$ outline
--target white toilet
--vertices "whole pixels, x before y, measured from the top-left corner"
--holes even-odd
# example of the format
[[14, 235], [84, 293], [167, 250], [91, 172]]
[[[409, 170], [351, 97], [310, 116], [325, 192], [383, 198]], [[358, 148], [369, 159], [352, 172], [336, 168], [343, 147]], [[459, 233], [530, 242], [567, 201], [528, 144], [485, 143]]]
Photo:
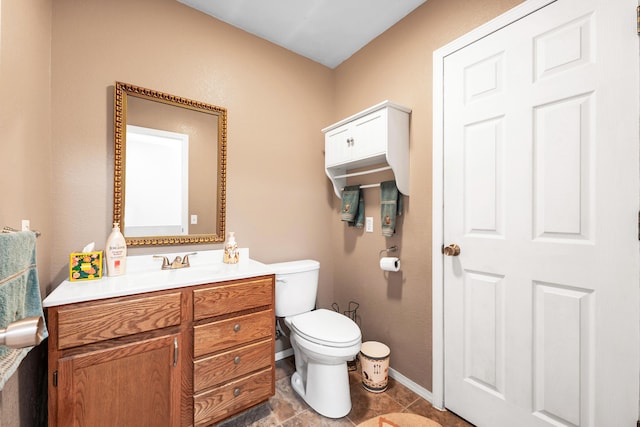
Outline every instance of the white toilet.
[[271, 264], [276, 275], [275, 306], [276, 317], [285, 317], [285, 323], [290, 330], [289, 338], [294, 352], [296, 371], [291, 378], [292, 387], [315, 411], [324, 416], [332, 418], [340, 418], [350, 413], [351, 407], [347, 361], [353, 360], [360, 350], [361, 344], [361, 332], [356, 323], [346, 316], [331, 310], [322, 309], [314, 310], [318, 284], [319, 262], [311, 260], [304, 260]]

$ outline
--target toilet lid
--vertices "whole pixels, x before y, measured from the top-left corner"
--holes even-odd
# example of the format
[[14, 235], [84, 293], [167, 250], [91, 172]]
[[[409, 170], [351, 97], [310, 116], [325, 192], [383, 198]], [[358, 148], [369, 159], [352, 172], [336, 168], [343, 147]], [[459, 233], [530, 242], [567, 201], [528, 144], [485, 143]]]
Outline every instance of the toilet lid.
[[348, 347], [361, 341], [361, 333], [359, 328], [356, 323], [346, 316], [334, 311], [323, 309], [319, 309], [294, 316], [288, 319], [291, 327], [302, 337], [310, 341], [323, 345], [334, 347]]

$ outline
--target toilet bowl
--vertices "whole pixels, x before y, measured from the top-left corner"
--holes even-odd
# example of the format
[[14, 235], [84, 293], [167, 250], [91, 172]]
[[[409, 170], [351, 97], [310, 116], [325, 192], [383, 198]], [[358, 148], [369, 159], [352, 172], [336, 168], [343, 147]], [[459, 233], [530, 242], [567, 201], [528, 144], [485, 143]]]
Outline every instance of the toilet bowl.
[[292, 387], [315, 411], [327, 417], [338, 418], [346, 416], [351, 411], [351, 403], [347, 362], [354, 359], [361, 347], [361, 334], [357, 325], [347, 317], [331, 310], [320, 309], [306, 313], [285, 318], [285, 322], [291, 331], [290, 338], [296, 364], [296, 371], [292, 376]]
[[351, 404], [347, 363], [356, 357], [361, 347], [361, 332], [356, 323], [346, 316], [332, 310], [320, 309], [314, 310], [319, 266], [317, 261], [305, 260], [286, 263], [273, 264], [276, 275], [276, 316], [283, 317], [286, 325], [290, 331], [289, 337], [294, 353], [296, 371], [291, 378], [292, 387], [305, 401], [313, 409], [321, 415], [332, 418], [340, 418], [345, 416], [351, 411]]

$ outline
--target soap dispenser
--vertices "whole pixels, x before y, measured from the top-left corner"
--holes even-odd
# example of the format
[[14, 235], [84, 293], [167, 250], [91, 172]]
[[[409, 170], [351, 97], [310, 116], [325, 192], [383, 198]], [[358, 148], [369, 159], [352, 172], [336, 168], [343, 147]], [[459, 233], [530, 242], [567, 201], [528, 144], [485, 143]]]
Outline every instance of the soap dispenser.
[[239, 254], [238, 247], [237, 243], [235, 239], [234, 232], [229, 232], [229, 237], [227, 243], [225, 244], [224, 251], [223, 262], [229, 264], [234, 264], [238, 263], [239, 259]]
[[107, 240], [106, 245], [106, 252], [107, 274], [109, 276], [117, 276], [125, 274], [126, 270], [126, 262], [127, 250], [126, 241], [119, 228], [119, 223], [114, 222], [112, 231]]

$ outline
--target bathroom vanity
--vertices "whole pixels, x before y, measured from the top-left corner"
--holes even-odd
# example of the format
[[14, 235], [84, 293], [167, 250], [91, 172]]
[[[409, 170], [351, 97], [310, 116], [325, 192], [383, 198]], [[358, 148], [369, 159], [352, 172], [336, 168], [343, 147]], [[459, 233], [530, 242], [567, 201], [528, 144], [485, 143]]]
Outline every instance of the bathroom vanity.
[[160, 271], [160, 263], [149, 255], [129, 258], [127, 275], [86, 282], [64, 282], [45, 299], [49, 336], [49, 374], [48, 378], [49, 426], [95, 425], [178, 426], [209, 426], [267, 400], [275, 391], [274, 277], [268, 266], [249, 259], [247, 251], [241, 250], [241, 263], [234, 265], [221, 264], [222, 251], [203, 251], [192, 257], [192, 268]]

